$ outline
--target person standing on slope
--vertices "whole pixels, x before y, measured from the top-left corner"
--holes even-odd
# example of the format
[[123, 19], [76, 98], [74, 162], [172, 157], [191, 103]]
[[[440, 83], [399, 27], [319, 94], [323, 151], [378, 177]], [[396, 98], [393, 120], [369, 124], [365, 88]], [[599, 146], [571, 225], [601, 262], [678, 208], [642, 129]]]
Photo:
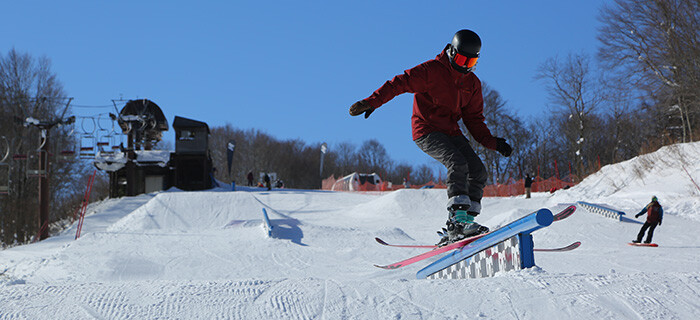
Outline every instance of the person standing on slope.
[[271, 179], [267, 173], [265, 173], [263, 178], [264, 184], [268, 191], [272, 190], [271, 189]]
[[524, 180], [524, 185], [527, 199], [531, 198], [531, 193], [533, 180], [528, 172]]
[[468, 130], [477, 141], [488, 149], [495, 150], [507, 157], [512, 153], [512, 149], [505, 139], [494, 137], [484, 122], [482, 89], [480, 79], [472, 72], [480, 55], [481, 40], [475, 32], [465, 29], [457, 32], [450, 43], [435, 58], [410, 69], [388, 81], [367, 98], [354, 103], [349, 111], [352, 116], [363, 114], [367, 118], [377, 108], [403, 93], [414, 93], [412, 121], [412, 135], [414, 141], [420, 149], [447, 167], [448, 218], [446, 232], [438, 245], [443, 245], [485, 232], [489, 229], [476, 223], [473, 219], [480, 214], [484, 187], [487, 179], [487, 173], [485, 167], [459, 128], [458, 121], [462, 120]]
[[651, 243], [654, 231], [657, 225], [662, 225], [663, 211], [662, 206], [660, 205], [656, 196], [652, 196], [652, 201], [643, 208], [639, 213], [635, 215], [635, 219], [646, 213], [647, 215], [646, 221], [640, 230], [638, 234], [636, 239], [631, 242], [634, 243], [640, 243], [642, 240], [648, 228], [648, 233], [646, 238], [647, 239], [643, 242], [647, 244]]
[[248, 186], [251, 186], [252, 188], [253, 184], [254, 176], [252, 171], [250, 171], [247, 176]]

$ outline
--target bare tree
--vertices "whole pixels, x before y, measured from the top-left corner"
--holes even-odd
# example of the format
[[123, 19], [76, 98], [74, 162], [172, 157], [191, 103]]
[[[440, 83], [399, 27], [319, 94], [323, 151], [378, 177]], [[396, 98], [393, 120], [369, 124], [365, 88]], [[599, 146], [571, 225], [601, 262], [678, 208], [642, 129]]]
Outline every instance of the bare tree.
[[411, 183], [415, 185], [420, 185], [425, 184], [432, 181], [435, 181], [435, 177], [432, 169], [428, 164], [423, 164], [418, 166], [411, 178]]
[[[483, 113], [488, 127], [494, 136], [503, 137], [507, 139], [514, 149], [513, 154], [509, 157], [504, 157], [492, 150], [489, 150], [477, 143], [472, 143], [472, 147], [480, 155], [485, 166], [489, 174], [489, 179], [494, 182], [498, 182], [502, 183], [517, 177], [521, 170], [519, 168], [523, 160], [524, 151], [529, 140], [529, 133], [525, 129], [522, 121], [512, 110], [508, 108], [505, 100], [501, 97], [500, 93], [485, 83], [482, 83], [482, 89], [484, 101], [484, 106]], [[476, 141], [468, 131], [461, 121], [460, 126], [463, 132], [469, 136], [471, 141]]]
[[[633, 90], [642, 89], [657, 102], [656, 108], [661, 110], [666, 116], [657, 120], [664, 123], [661, 130], [672, 131], [675, 126], [681, 129], [679, 134], [681, 141], [693, 141], [693, 128], [697, 128], [700, 114], [700, 4], [697, 0], [615, 0], [614, 5], [603, 7], [599, 20], [603, 23], [598, 38], [603, 43], [599, 51], [599, 56], [608, 69], [615, 70], [621, 83], [628, 83]], [[672, 119], [678, 119], [676, 124]], [[674, 114], [678, 116], [669, 117]]]
[[557, 148], [554, 137], [558, 135], [554, 126], [550, 123], [548, 114], [544, 114], [530, 120], [527, 127], [530, 139], [528, 144], [523, 147], [525, 153], [523, 157], [525, 160], [521, 167], [523, 172], [548, 177], [554, 174], [552, 163], [555, 158], [555, 149]]
[[375, 139], [370, 139], [363, 143], [358, 151], [358, 156], [361, 162], [359, 168], [361, 170], [367, 172], [376, 172], [384, 176], [391, 165], [391, 161], [385, 148]]
[[618, 81], [613, 77], [604, 79], [602, 87], [604, 99], [601, 110], [601, 120], [605, 124], [598, 132], [605, 134], [599, 134], [597, 148], [602, 155], [600, 161], [602, 165], [614, 163], [631, 158], [638, 155], [645, 141], [654, 133], [652, 129], [655, 123], [654, 117], [638, 107], [638, 97], [634, 91], [630, 90], [627, 83]]
[[[4, 56], [0, 55], [0, 136], [4, 136], [9, 142], [13, 156], [8, 160], [10, 179], [9, 194], [0, 196], [0, 244], [9, 245], [26, 243], [39, 231], [38, 202], [38, 178], [31, 176], [29, 170], [39, 169], [40, 130], [35, 127], [22, 125], [28, 118], [47, 121], [59, 118], [63, 115], [66, 100], [62, 85], [58, 81], [56, 75], [51, 71], [49, 59], [44, 57], [37, 59], [12, 49]], [[49, 161], [47, 164], [49, 178], [49, 222], [53, 223], [72, 215], [77, 198], [82, 191], [80, 187], [85, 185], [85, 164], [73, 159], [61, 159], [55, 156], [76, 142], [69, 136], [70, 130], [65, 127], [53, 127], [50, 132], [51, 140]]]
[[546, 82], [553, 109], [553, 121], [558, 122], [560, 127], [561, 137], [565, 139], [563, 145], [574, 160], [579, 176], [585, 175], [584, 165], [587, 161], [586, 156], [592, 155], [586, 151], [593, 149], [593, 145], [587, 143], [586, 139], [593, 133], [589, 124], [602, 101], [602, 96], [599, 82], [594, 79], [589, 57], [583, 54], [571, 54], [562, 62], [556, 57], [548, 59], [539, 67], [536, 78]]
[[[285, 152], [290, 152], [281, 148], [281, 143], [269, 135], [257, 130], [245, 130], [237, 129], [228, 124], [222, 127], [211, 127], [210, 150], [212, 156], [213, 164], [216, 169], [216, 178], [225, 181], [233, 180], [241, 182], [246, 180], [248, 172], [253, 172], [256, 178], [260, 172], [276, 172], [277, 159], [286, 158]], [[229, 140], [235, 140], [235, 146], [230, 177], [227, 170], [228, 162], [226, 150]]]
[[347, 175], [356, 170], [359, 160], [356, 153], [357, 147], [353, 144], [349, 142], [341, 142], [336, 145], [332, 150], [332, 154], [336, 155], [335, 161], [336, 167], [334, 174], [341, 176]]
[[389, 173], [389, 175], [383, 179], [398, 183], [403, 183], [404, 179], [408, 181], [412, 180], [413, 168], [411, 165], [405, 163], [401, 163], [394, 166]]

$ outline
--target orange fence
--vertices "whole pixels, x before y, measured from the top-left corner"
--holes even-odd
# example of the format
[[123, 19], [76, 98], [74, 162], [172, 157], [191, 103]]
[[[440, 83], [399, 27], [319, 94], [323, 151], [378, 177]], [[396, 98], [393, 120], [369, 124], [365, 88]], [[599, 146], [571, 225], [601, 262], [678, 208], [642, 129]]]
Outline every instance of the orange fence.
[[[361, 192], [374, 191], [392, 191], [407, 188], [406, 186], [399, 184], [393, 184], [389, 182], [383, 182], [379, 184], [365, 183], [354, 186], [354, 190], [350, 190], [335, 183], [341, 179], [336, 179], [332, 176], [323, 180], [322, 186], [323, 190], [347, 191], [357, 191]], [[571, 175], [561, 180], [554, 177], [547, 179], [542, 179], [539, 177], [535, 177], [532, 186], [532, 192], [553, 192], [560, 189], [567, 189], [578, 183], [578, 177]], [[506, 184], [497, 184], [484, 186], [484, 197], [502, 197], [522, 195], [525, 194], [524, 179], [511, 181]], [[447, 187], [443, 182], [436, 183], [430, 182], [423, 185], [409, 185], [408, 187], [413, 189], [430, 188], [438, 188], [443, 189]]]
[[[501, 197], [521, 195], [525, 193], [524, 180], [522, 179], [506, 184], [485, 185], [484, 192], [484, 197]], [[535, 178], [532, 184], [532, 192], [553, 192], [560, 189], [567, 189], [573, 186], [577, 183], [578, 179], [573, 176], [565, 177], [566, 180], [561, 180], [554, 177], [544, 180], [538, 177]]]
[[[360, 184], [354, 184], [351, 190], [348, 183], [342, 183], [342, 178], [338, 179], [332, 176], [322, 181], [322, 190], [345, 191], [358, 191], [362, 192], [373, 191], [391, 191], [408, 188], [407, 186], [400, 184], [395, 184], [385, 181], [378, 184], [367, 182]], [[413, 189], [428, 188], [447, 188], [442, 182], [437, 184], [431, 181], [431, 182], [421, 185], [409, 185], [408, 187]]]

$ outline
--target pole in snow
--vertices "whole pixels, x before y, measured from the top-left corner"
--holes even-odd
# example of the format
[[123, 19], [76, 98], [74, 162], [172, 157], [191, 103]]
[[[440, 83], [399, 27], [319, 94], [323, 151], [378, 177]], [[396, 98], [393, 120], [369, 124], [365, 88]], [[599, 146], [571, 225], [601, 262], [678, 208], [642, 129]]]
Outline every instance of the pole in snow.
[[323, 187], [322, 184], [323, 176], [322, 172], [323, 172], [324, 161], [324, 157], [328, 150], [327, 143], [323, 142], [320, 147], [321, 154], [320, 165], [319, 177], [321, 178], [321, 188]]
[[235, 140], [230, 140], [227, 144], [227, 157], [228, 167], [228, 171], [229, 179], [231, 174], [231, 169], [235, 147]]

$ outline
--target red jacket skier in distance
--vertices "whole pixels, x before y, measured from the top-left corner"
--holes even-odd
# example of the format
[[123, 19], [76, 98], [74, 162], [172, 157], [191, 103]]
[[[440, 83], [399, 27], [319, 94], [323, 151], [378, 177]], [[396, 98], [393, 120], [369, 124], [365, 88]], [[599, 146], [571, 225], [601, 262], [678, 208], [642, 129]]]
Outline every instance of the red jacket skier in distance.
[[496, 150], [497, 142], [484, 122], [483, 109], [483, 100], [481, 82], [473, 72], [466, 74], [460, 73], [452, 68], [445, 50], [449, 45], [435, 58], [410, 69], [388, 81], [378, 89], [369, 97], [363, 100], [374, 109], [378, 108], [398, 95], [405, 93], [414, 93], [412, 124], [412, 136], [414, 141], [426, 134], [437, 131], [452, 136], [462, 135], [457, 121], [461, 118], [469, 131], [478, 142], [489, 149]]

